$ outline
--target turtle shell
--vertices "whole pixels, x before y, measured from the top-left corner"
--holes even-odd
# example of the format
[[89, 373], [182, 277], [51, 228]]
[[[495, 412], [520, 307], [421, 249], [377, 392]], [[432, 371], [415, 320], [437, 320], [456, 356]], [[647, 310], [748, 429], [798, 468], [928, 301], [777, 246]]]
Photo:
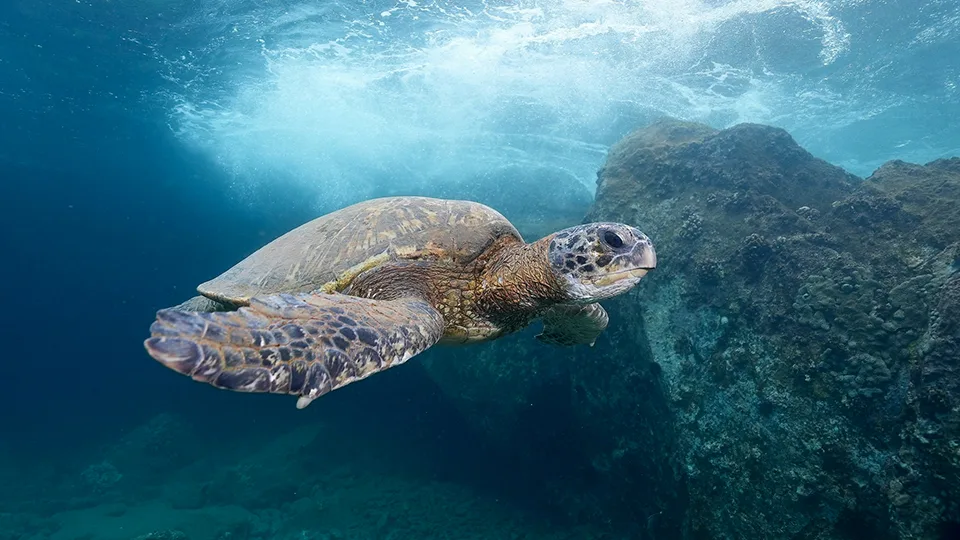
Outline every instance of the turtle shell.
[[206, 297], [239, 305], [247, 305], [251, 297], [286, 292], [290, 293], [312, 291], [338, 279], [349, 270], [365, 264], [381, 264], [389, 260], [410, 259], [445, 261], [454, 264], [465, 264], [476, 258], [498, 239], [504, 236], [521, 237], [515, 227], [497, 211], [476, 202], [415, 197], [392, 197], [368, 200], [317, 218], [283, 235], [264, 246], [219, 276], [200, 285], [197, 290]]

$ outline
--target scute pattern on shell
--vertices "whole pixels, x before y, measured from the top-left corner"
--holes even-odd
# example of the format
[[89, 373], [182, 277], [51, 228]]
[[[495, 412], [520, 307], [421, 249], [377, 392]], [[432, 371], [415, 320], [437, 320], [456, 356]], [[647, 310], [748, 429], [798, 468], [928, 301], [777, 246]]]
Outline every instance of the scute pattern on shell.
[[474, 259], [498, 238], [508, 235], [520, 238], [519, 232], [504, 216], [489, 207], [475, 202], [437, 199], [422, 197], [392, 197], [365, 201], [317, 218], [277, 238], [216, 278], [200, 285], [197, 290], [206, 297], [242, 305], [247, 304], [252, 297], [280, 293], [310, 292], [335, 279], [346, 270], [380, 254], [387, 253], [390, 259], [416, 259], [447, 260], [462, 265]]

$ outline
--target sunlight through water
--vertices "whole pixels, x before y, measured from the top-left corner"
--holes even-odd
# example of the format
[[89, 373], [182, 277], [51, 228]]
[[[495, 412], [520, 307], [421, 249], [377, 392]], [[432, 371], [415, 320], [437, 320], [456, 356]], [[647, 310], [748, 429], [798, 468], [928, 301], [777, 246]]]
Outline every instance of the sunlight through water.
[[[942, 15], [957, 6], [930, 2], [938, 26], [924, 24], [919, 10], [904, 15], [903, 32], [882, 34], [863, 17], [880, 2], [795, 0], [579, 0], [456, 2], [245, 2], [209, 0], [180, 26], [196, 38], [194, 46], [166, 56], [170, 124], [182, 140], [210, 155], [233, 175], [238, 188], [279, 179], [315, 187], [319, 198], [338, 205], [375, 195], [404, 192], [429, 193], [438, 186], [477, 181], [493, 171], [531, 167], [577, 181], [590, 190], [608, 147], [628, 132], [663, 114], [724, 127], [740, 122], [762, 122], [784, 127], [815, 154], [865, 176], [891, 155], [927, 161], [957, 148], [957, 139], [944, 140], [924, 118], [924, 98], [932, 108], [957, 101], [956, 68], [938, 65], [925, 99], [909, 76], [932, 48], [940, 52], [957, 38], [958, 19]], [[903, 125], [903, 115], [912, 115], [925, 129]]]

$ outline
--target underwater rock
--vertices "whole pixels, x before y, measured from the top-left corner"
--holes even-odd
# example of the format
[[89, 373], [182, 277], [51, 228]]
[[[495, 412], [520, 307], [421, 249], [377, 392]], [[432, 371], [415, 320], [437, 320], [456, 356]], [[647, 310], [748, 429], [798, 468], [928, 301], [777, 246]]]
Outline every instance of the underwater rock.
[[103, 491], [108, 489], [113, 486], [122, 479], [122, 475], [109, 461], [102, 461], [102, 462], [90, 465], [81, 473], [81, 477], [89, 488], [95, 491]]
[[921, 227], [911, 231], [901, 230], [900, 233], [911, 232], [917, 234], [916, 241], [941, 250], [956, 240], [960, 234], [960, 187], [960, 158], [940, 159], [923, 166], [895, 160], [885, 164], [871, 175], [867, 180], [867, 184], [891, 199], [900, 207], [900, 211], [909, 217], [910, 224], [921, 223]]
[[960, 198], [960, 157], [934, 161], [925, 166], [895, 161], [885, 164], [867, 178], [855, 193], [834, 203], [824, 224], [825, 230], [836, 237], [857, 238], [857, 243], [847, 242], [843, 249], [864, 263], [869, 264], [880, 276], [889, 273], [900, 274], [900, 266], [917, 267], [960, 239]]
[[[864, 182], [808, 154], [781, 129], [746, 124], [719, 131], [666, 119], [619, 142], [599, 175], [597, 201], [588, 218], [626, 221], [650, 232], [663, 264], [650, 278], [640, 304], [631, 311], [611, 312], [611, 318], [633, 316], [643, 321], [653, 360], [663, 367], [662, 381], [674, 416], [679, 481], [685, 484], [684, 535], [713, 538], [850, 538], [868, 533], [875, 538], [896, 538], [908, 530], [913, 537], [934, 538], [941, 523], [956, 521], [960, 484], [935, 479], [960, 478], [955, 440], [960, 435], [956, 401], [960, 353], [955, 336], [953, 308], [950, 243], [960, 241], [960, 160], [943, 160], [922, 166], [892, 161]], [[699, 216], [702, 234], [687, 235], [689, 214]], [[921, 405], [925, 399], [932, 405], [926, 416]]]
[[573, 520], [601, 519], [645, 538], [936, 538], [943, 525], [960, 522], [960, 226], [960, 159], [942, 160], [924, 166], [892, 161], [864, 181], [806, 152], [782, 129], [749, 123], [718, 131], [702, 125], [666, 119], [631, 134], [614, 146], [598, 176], [597, 196], [586, 220], [628, 222], [648, 233], [657, 245], [659, 265], [631, 294], [606, 304], [612, 324], [594, 348], [561, 349], [538, 346], [529, 332], [479, 348], [478, 356], [457, 361], [425, 360], [428, 371], [472, 423], [520, 459], [529, 459], [554, 504], [566, 508]]

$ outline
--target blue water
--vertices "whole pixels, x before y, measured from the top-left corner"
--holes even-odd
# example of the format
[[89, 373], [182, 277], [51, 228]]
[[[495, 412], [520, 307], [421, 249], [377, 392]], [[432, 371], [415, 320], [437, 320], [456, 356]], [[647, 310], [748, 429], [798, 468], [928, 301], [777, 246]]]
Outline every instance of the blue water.
[[[273, 237], [325, 211], [373, 196], [408, 193], [479, 198], [508, 205], [507, 216], [522, 218], [523, 204], [509, 207], [510, 194], [495, 193], [512, 174], [560, 180], [560, 184], [530, 186], [557, 207], [572, 208], [590, 194], [609, 145], [658, 116], [668, 115], [724, 127], [744, 121], [784, 126], [810, 152], [864, 177], [889, 158], [921, 163], [960, 152], [960, 1], [781, 0], [548, 0], [539, 2], [154, 0], [139, 2], [8, 0], [0, 5], [0, 240], [4, 289], [0, 453], [13, 468], [41, 463], [55, 471], [96, 462], [101, 448], [163, 412], [194, 421], [204, 435], [192, 443], [264, 440], [304, 422], [284, 399], [239, 400], [164, 372], [144, 355], [141, 342], [156, 309], [182, 301], [198, 283], [214, 276]], [[381, 420], [384, 431], [429, 408], [438, 393], [421, 371], [409, 370], [385, 380], [364, 382], [394, 412]], [[462, 424], [453, 412], [421, 421], [397, 443], [418, 452]], [[343, 433], [352, 433], [344, 414], [368, 403], [359, 391], [335, 398]], [[445, 457], [476, 446], [457, 435], [447, 435]], [[57, 508], [51, 498], [41, 512]]]

